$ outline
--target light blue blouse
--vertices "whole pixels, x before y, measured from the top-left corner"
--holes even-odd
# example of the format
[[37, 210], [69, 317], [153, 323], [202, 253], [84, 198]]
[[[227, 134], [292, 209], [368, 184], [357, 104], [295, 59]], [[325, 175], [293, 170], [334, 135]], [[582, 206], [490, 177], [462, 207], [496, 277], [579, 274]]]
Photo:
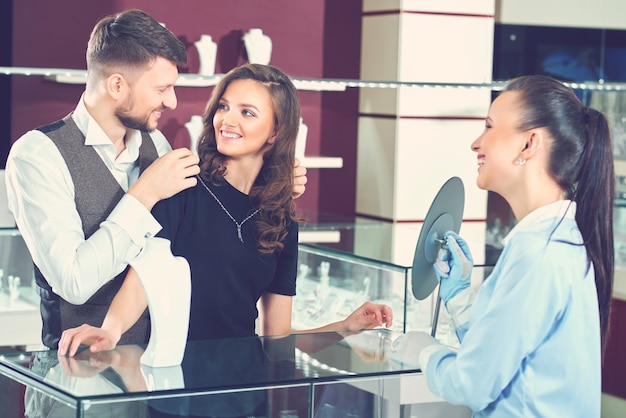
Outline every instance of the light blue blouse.
[[587, 258], [581, 235], [574, 218], [576, 202], [560, 201], [535, 210], [520, 221], [505, 239], [505, 247], [492, 273], [484, 282], [474, 300], [467, 331], [457, 352], [445, 349], [437, 351], [431, 355], [425, 368], [428, 384], [432, 392], [452, 403], [467, 405], [474, 411], [474, 417], [599, 417], [601, 393], [601, 359], [599, 314], [593, 268], [587, 269]]

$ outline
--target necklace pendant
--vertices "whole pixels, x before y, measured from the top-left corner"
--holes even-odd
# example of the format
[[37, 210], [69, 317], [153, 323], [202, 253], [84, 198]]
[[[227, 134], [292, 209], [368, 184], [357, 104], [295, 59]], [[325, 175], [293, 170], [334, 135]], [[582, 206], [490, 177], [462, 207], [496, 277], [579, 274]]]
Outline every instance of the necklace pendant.
[[237, 234], [239, 239], [242, 243], [244, 242], [242, 236], [241, 225], [237, 225]]
[[244, 243], [241, 229], [244, 223], [256, 215], [260, 210], [258, 207], [254, 212], [249, 215], [239, 224], [234, 217], [230, 213], [218, 198], [204, 182], [200, 176], [196, 176], [200, 182], [208, 192], [215, 200], [221, 208], [227, 215], [235, 224], [237, 228], [237, 232], [238, 238], [241, 243]]

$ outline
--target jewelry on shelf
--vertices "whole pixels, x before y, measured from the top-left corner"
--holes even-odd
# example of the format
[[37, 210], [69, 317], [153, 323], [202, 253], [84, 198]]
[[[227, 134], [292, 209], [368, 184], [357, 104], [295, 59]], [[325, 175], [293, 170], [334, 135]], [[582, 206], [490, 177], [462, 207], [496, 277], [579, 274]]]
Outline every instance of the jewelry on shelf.
[[363, 281], [363, 289], [361, 293], [367, 298], [369, 297], [369, 290], [371, 281], [369, 277], [365, 277]]
[[272, 41], [270, 37], [263, 33], [262, 29], [258, 28], [252, 28], [242, 37], [249, 62], [252, 63], [264, 64], [266, 65], [270, 63], [272, 50]]
[[242, 221], [239, 224], [235, 219], [225, 207], [222, 203], [218, 198], [210, 189], [204, 182], [199, 175], [195, 177], [197, 177], [200, 182], [204, 187], [216, 201], [228, 216], [235, 224], [237, 228], [237, 234], [240, 241], [244, 243], [241, 230], [243, 224], [257, 214], [260, 210], [260, 208], [257, 209], [249, 215]]
[[197, 145], [199, 141], [203, 129], [203, 125], [202, 116], [198, 115], [192, 115], [189, 121], [185, 123], [185, 127], [189, 133], [190, 141], [190, 147], [191, 151], [197, 154]]
[[308, 275], [310, 268], [307, 264], [303, 263], [302, 262], [299, 266], [299, 272], [297, 276], [296, 283], [296, 292], [301, 291], [302, 291], [304, 286], [304, 282], [306, 279]]
[[194, 43], [199, 55], [200, 65], [199, 70], [199, 74], [204, 75], [210, 76], [215, 74], [215, 65], [216, 61], [217, 45], [212, 39], [210, 35], [203, 34], [198, 41]]
[[296, 141], [295, 154], [296, 158], [300, 159], [300, 160], [304, 159], [305, 155], [306, 142], [307, 138], [308, 130], [308, 126], [303, 122], [303, 118], [300, 118], [300, 122], [297, 136]]
[[16, 276], [9, 275], [8, 278], [9, 294], [9, 298], [11, 302], [12, 302], [18, 299], [20, 291], [19, 287], [21, 283], [20, 277]]

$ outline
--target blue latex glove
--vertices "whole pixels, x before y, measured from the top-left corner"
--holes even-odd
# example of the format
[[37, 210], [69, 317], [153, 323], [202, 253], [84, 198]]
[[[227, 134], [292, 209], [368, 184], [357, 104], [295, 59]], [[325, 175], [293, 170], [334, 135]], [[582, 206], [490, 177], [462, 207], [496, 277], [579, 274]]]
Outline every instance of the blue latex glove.
[[469, 286], [471, 273], [474, 264], [469, 247], [465, 241], [458, 235], [452, 231], [448, 231], [443, 235], [447, 242], [447, 249], [443, 248], [439, 250], [438, 256], [433, 268], [440, 284], [440, 297], [446, 303], [463, 290]]

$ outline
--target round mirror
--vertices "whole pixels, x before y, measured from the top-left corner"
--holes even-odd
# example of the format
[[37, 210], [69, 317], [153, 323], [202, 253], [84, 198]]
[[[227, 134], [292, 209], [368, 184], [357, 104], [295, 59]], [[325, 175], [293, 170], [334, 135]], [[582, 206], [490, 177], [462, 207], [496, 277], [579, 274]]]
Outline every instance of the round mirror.
[[438, 283], [433, 267], [438, 252], [442, 245], [440, 241], [446, 231], [459, 232], [462, 220], [464, 205], [464, 187], [460, 178], [452, 177], [443, 185], [433, 200], [425, 218], [416, 246], [412, 268], [412, 292], [416, 299], [422, 300], [428, 297], [436, 287]]

